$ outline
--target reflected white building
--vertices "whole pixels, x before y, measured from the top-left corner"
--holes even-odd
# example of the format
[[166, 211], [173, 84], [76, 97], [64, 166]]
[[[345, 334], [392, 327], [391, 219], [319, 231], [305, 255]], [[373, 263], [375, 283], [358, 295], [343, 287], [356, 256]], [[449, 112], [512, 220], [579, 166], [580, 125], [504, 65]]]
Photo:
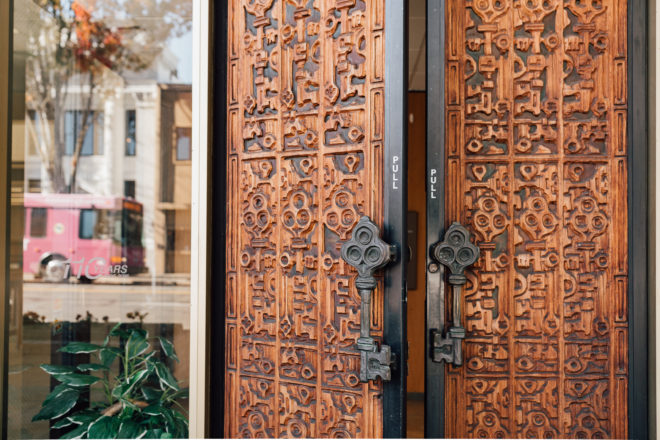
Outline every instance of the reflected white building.
[[[109, 71], [105, 76], [104, 82], [94, 97], [94, 120], [85, 137], [76, 175], [76, 192], [113, 196], [132, 197], [144, 205], [143, 243], [145, 248], [145, 265], [153, 276], [167, 272], [189, 272], [186, 266], [170, 260], [186, 250], [181, 238], [186, 232], [181, 226], [181, 219], [170, 220], [172, 210], [184, 210], [190, 212], [190, 184], [184, 186], [187, 194], [177, 194], [177, 201], [171, 198], [171, 190], [180, 188], [168, 184], [175, 176], [168, 175], [190, 166], [190, 137], [185, 135], [191, 126], [190, 104], [186, 105], [185, 95], [190, 95], [191, 86], [170, 84], [176, 79], [177, 57], [166, 48], [149, 68], [138, 72], [129, 72], [120, 76]], [[25, 127], [14, 127], [25, 132], [25, 192], [40, 192], [46, 171], [34, 143], [40, 128], [30, 116], [30, 109], [26, 108]], [[75, 124], [80, 123], [81, 91], [73, 86], [66, 107], [67, 114], [65, 135], [68, 154], [72, 152], [78, 130]], [[63, 162], [66, 177], [71, 172], [72, 156], [67, 156]], [[170, 98], [173, 92], [183, 96], [183, 100]]]

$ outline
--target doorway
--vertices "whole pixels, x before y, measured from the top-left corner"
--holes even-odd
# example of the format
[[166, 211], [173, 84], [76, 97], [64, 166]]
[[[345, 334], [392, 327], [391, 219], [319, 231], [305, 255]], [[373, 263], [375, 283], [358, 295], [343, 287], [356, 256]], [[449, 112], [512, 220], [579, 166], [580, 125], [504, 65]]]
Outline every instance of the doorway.
[[424, 438], [424, 432], [425, 354], [425, 322], [426, 272], [425, 268], [426, 252], [426, 187], [425, 183], [426, 169], [426, 91], [409, 91], [408, 96], [408, 242], [410, 250], [410, 257], [408, 265], [407, 323], [408, 341], [407, 435], [408, 438]]
[[[437, 218], [438, 228], [428, 227], [426, 249], [438, 242], [429, 236], [460, 221], [482, 253], [474, 266], [465, 271], [459, 307], [447, 314], [463, 333], [458, 344], [439, 356], [451, 366], [442, 365], [436, 383], [426, 382], [426, 435], [456, 437], [646, 437], [646, 392], [636, 393], [646, 382], [645, 310], [646, 180], [645, 104], [641, 100], [645, 86], [643, 25], [637, 28], [639, 10], [629, 2], [514, 2], [454, 0], [437, 5], [429, 1], [428, 56], [428, 78], [428, 158], [437, 145], [439, 160], [426, 166], [441, 178], [439, 216], [432, 215], [427, 205], [427, 220]], [[433, 308], [427, 295], [428, 314], [437, 313], [444, 332], [449, 317], [442, 308]], [[442, 307], [450, 307], [452, 297], [438, 301]]]

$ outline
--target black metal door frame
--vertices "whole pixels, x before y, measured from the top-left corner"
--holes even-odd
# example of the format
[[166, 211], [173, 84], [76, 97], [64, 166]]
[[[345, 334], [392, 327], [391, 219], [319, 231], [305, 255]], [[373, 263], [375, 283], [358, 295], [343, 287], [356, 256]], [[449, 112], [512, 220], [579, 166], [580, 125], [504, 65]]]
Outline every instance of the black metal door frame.
[[[408, 0], [386, 0], [385, 5], [385, 95], [384, 196], [384, 240], [398, 247], [397, 261], [388, 266], [384, 276], [384, 341], [391, 347], [397, 358], [392, 370], [392, 381], [384, 383], [383, 398], [383, 434], [386, 439], [406, 437], [406, 269], [405, 260], [407, 245], [406, 215], [407, 209], [407, 103], [408, 65], [407, 60]], [[224, 437], [225, 396], [224, 389], [225, 367], [225, 298], [226, 234], [225, 222], [227, 217], [226, 190], [227, 172], [226, 165], [227, 143], [227, 47], [228, 39], [227, 12], [230, 0], [210, 2], [211, 54], [210, 91], [211, 95], [210, 124], [211, 133], [209, 198], [211, 205], [209, 223], [217, 225], [210, 236], [211, 261], [209, 269], [210, 275], [209, 321], [209, 386], [206, 394], [208, 405], [206, 434], [212, 438]]]
[[432, 342], [431, 329], [441, 329], [442, 323], [441, 317], [445, 315], [445, 303], [438, 298], [444, 298], [444, 265], [434, 273], [428, 270], [429, 265], [434, 264], [430, 251], [431, 244], [441, 241], [444, 235], [445, 203], [445, 98], [445, 0], [427, 0], [426, 5], [427, 36], [426, 81], [427, 94], [426, 99], [426, 201], [426, 303], [425, 352], [425, 425], [424, 430], [426, 438], [439, 438], [444, 436], [444, 400], [445, 378], [445, 364], [433, 362], [431, 358]]
[[407, 324], [406, 316], [407, 310], [406, 269], [408, 257], [407, 232], [407, 104], [408, 82], [408, 0], [387, 0], [385, 5], [385, 109], [384, 212], [384, 241], [398, 246], [398, 257], [395, 264], [389, 266], [385, 272], [384, 307], [384, 333], [383, 338], [397, 356], [392, 372], [392, 380], [384, 383], [383, 408], [383, 434], [385, 438], [402, 438], [406, 436]]
[[[628, 171], [629, 280], [628, 284], [629, 344], [628, 421], [630, 439], [647, 439], [649, 432], [648, 307], [649, 303], [648, 259], [648, 157], [648, 6], [645, 0], [628, 0], [628, 117], [627, 121]], [[427, 164], [427, 247], [438, 241], [444, 232], [445, 116], [445, 29], [452, 24], [445, 22], [445, 0], [427, 0]], [[434, 273], [427, 272], [427, 323], [425, 373], [425, 437], [444, 438], [444, 365], [430, 361], [429, 329], [438, 328], [440, 316], [444, 315], [444, 304], [437, 303], [435, 293], [444, 288], [442, 269]], [[427, 267], [432, 261], [427, 254]]]
[[210, 323], [209, 334], [208, 378], [209, 383], [206, 399], [207, 404], [205, 436], [212, 438], [223, 438], [225, 425], [225, 331], [226, 245], [227, 241], [226, 232], [227, 206], [226, 190], [227, 174], [227, 82], [228, 12], [229, 0], [218, 0], [209, 2], [210, 16], [211, 53], [209, 90], [211, 94], [209, 116], [213, 124], [209, 124], [212, 147], [209, 151], [212, 172], [208, 174], [211, 205], [209, 211], [211, 215], [209, 222], [217, 225], [210, 236], [210, 290], [211, 294], [208, 300], [208, 315], [213, 318], [206, 320]]

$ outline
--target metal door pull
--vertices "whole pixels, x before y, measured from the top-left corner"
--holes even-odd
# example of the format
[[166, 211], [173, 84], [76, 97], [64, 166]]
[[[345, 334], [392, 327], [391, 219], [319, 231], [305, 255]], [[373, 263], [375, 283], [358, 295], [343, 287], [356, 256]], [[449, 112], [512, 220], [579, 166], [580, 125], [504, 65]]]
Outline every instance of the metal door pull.
[[432, 257], [439, 263], [447, 267], [450, 272], [448, 281], [452, 288], [452, 324], [447, 333], [442, 329], [431, 329], [432, 347], [432, 359], [436, 362], [444, 361], [459, 366], [463, 364], [462, 347], [462, 341], [465, 337], [465, 330], [461, 324], [461, 303], [462, 287], [466, 282], [465, 269], [477, 261], [479, 257], [479, 248], [470, 241], [470, 232], [458, 222], [454, 222], [447, 231], [443, 241], [433, 245], [431, 252]]
[[395, 259], [396, 248], [386, 243], [380, 239], [380, 231], [377, 225], [371, 221], [369, 217], [363, 215], [353, 230], [351, 239], [342, 244], [341, 256], [348, 264], [356, 268], [358, 272], [355, 284], [361, 299], [360, 336], [357, 341], [357, 347], [361, 354], [360, 379], [363, 382], [380, 378], [385, 381], [391, 380], [391, 366], [396, 359], [389, 346], [384, 344], [378, 344], [370, 334], [372, 292], [378, 286], [374, 273]]

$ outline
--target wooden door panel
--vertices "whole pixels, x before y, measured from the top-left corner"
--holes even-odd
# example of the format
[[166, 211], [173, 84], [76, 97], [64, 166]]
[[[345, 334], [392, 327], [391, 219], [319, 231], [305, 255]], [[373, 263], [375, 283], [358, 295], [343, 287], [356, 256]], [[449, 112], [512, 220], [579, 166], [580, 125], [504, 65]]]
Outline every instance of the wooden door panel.
[[449, 222], [459, 220], [472, 231], [481, 250], [480, 260], [471, 270], [463, 298], [465, 365], [446, 368], [446, 436], [451, 437], [520, 437], [625, 438], [627, 434], [628, 317], [627, 308], [627, 180], [626, 135], [627, 3], [623, 0], [448, 0], [446, 11], [446, 97], [447, 185], [446, 202]]
[[[360, 325], [360, 299], [353, 285], [354, 271], [340, 258], [340, 247], [362, 214], [382, 225], [383, 211], [382, 193], [384, 96], [383, 3], [358, 0], [229, 0], [228, 85], [228, 193], [226, 317], [226, 437], [377, 437], [382, 435], [381, 384], [359, 383], [359, 354], [355, 347]], [[381, 288], [374, 295], [372, 334], [382, 334], [383, 305]]]

